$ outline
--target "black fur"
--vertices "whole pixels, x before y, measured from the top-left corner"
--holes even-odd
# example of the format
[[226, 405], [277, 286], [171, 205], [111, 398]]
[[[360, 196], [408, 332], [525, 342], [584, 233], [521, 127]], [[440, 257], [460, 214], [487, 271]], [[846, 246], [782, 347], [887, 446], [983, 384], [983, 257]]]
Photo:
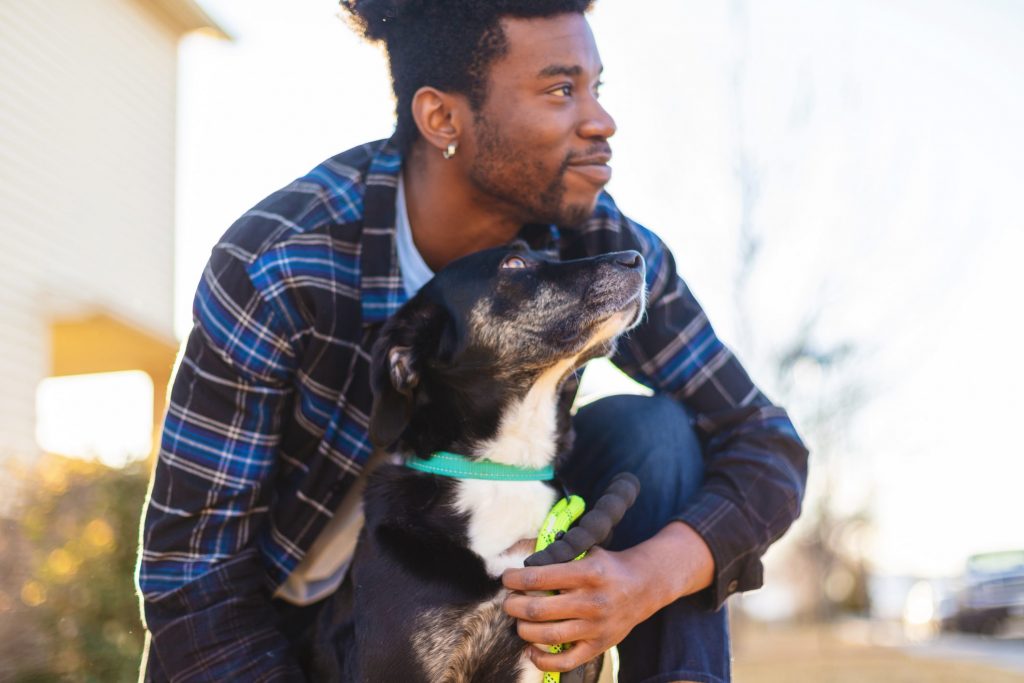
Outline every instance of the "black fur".
[[[572, 359], [561, 380], [587, 359], [610, 352], [616, 334], [595, 344], [595, 332], [614, 317], [624, 328], [636, 322], [643, 310], [643, 261], [634, 251], [562, 263], [518, 243], [468, 256], [446, 267], [384, 326], [374, 347], [372, 380], [375, 400], [369, 428], [376, 445], [418, 458], [443, 450], [470, 455], [496, 434], [505, 411], [529, 391], [546, 370]], [[514, 620], [489, 603], [503, 590], [498, 578], [488, 574], [484, 560], [469, 548], [469, 518], [454, 507], [459, 481], [388, 464], [371, 474], [364, 496], [365, 522], [347, 580], [322, 612], [316, 638], [320, 656], [313, 679], [436, 683], [415, 653], [425, 637], [460, 633], [468, 614], [492, 614], [486, 642], [471, 642], [470, 655], [453, 664], [452, 681], [516, 681], [524, 644], [516, 634]], [[567, 452], [571, 439], [569, 412], [572, 392], [559, 392], [554, 454]], [[436, 633], [423, 633], [424, 618], [428, 617]]]

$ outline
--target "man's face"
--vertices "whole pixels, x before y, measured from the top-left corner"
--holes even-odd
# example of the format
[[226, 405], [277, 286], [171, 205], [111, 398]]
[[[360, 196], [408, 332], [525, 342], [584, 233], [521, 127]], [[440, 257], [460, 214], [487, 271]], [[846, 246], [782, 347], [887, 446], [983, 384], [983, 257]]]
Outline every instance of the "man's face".
[[467, 153], [470, 181], [485, 201], [496, 202], [517, 213], [521, 221], [577, 225], [591, 215], [600, 191], [611, 177], [609, 139], [616, 130], [615, 123], [596, 99], [602, 65], [589, 25], [581, 14], [567, 14], [545, 19], [502, 19], [502, 27], [508, 42], [508, 53], [492, 64], [487, 83], [487, 99], [473, 121], [470, 135], [459, 151]]

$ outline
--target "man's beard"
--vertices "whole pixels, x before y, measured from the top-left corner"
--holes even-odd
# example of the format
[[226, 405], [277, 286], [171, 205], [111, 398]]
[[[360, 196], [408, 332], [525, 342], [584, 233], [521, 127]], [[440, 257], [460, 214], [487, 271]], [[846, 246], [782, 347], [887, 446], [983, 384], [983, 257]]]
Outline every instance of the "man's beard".
[[570, 157], [564, 159], [552, 176], [540, 160], [530, 158], [532, 150], [529, 144], [519, 144], [511, 138], [504, 137], [498, 128], [478, 112], [475, 118], [476, 130], [476, 159], [469, 172], [469, 179], [480, 191], [513, 208], [523, 223], [553, 224], [572, 227], [582, 224], [592, 213], [592, 207], [583, 205], [565, 205], [565, 176], [569, 165]]

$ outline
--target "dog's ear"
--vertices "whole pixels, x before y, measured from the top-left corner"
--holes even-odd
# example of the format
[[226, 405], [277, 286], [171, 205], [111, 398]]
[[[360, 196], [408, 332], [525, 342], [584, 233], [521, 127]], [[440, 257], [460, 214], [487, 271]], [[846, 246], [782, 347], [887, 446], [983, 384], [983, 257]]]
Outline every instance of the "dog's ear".
[[410, 396], [419, 382], [419, 373], [414, 367], [413, 349], [408, 346], [393, 346], [386, 351], [387, 363], [389, 376], [392, 387], [402, 395]]
[[414, 391], [419, 382], [419, 373], [416, 368], [416, 360], [411, 346], [388, 343], [390, 339], [382, 338], [375, 347], [373, 361], [373, 386], [374, 398], [369, 427], [370, 438], [374, 445], [381, 448], [389, 448], [399, 438], [411, 419], [414, 397]]
[[369, 426], [370, 439], [376, 447], [388, 449], [399, 439], [411, 420], [417, 391], [422, 379], [423, 365], [429, 358], [435, 343], [436, 330], [443, 319], [438, 307], [425, 298], [421, 297], [410, 302], [396, 313], [383, 327], [372, 351], [371, 385], [374, 397]]

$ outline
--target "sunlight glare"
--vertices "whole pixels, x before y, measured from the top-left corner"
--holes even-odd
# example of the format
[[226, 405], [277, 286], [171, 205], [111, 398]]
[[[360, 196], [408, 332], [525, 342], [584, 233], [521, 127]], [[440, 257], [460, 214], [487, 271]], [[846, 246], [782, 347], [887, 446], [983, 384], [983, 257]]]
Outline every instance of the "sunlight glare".
[[122, 467], [133, 460], [146, 457], [151, 450], [154, 391], [151, 377], [141, 370], [46, 378], [38, 385], [36, 402], [37, 416], [36, 438], [40, 447], [47, 452], [85, 459], [95, 459], [110, 467]]

